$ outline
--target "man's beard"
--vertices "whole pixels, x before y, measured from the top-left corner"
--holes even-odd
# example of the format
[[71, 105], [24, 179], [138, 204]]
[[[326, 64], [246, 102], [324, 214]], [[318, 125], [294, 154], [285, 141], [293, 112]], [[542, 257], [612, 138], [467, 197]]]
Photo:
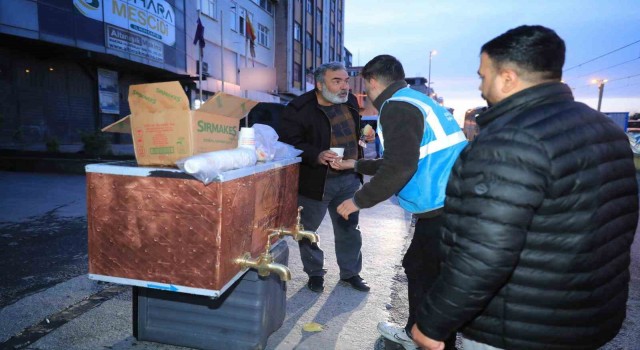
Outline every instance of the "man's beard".
[[343, 98], [339, 96], [340, 92], [335, 94], [331, 92], [327, 89], [326, 85], [324, 85], [322, 90], [321, 93], [324, 98], [328, 101], [334, 104], [338, 104], [345, 103], [348, 101], [348, 94]]

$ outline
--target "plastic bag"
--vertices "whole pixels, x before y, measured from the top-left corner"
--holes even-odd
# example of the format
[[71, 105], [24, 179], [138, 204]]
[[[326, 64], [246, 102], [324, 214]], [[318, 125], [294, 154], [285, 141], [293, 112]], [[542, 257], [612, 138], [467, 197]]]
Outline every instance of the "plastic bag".
[[216, 179], [222, 172], [249, 166], [255, 165], [257, 160], [255, 151], [250, 148], [239, 147], [234, 149], [203, 153], [189, 157], [183, 158], [177, 161], [176, 164], [181, 170], [193, 176], [197, 179], [201, 181], [206, 185]]
[[276, 142], [274, 160], [279, 160], [292, 158], [297, 156], [301, 154], [302, 152], [301, 150], [297, 149], [291, 145], [278, 141]]
[[278, 141], [277, 141], [279, 137], [275, 130], [269, 125], [255, 123], [252, 127], [255, 131], [255, 141], [256, 153], [258, 161], [267, 161], [288, 159], [293, 158], [301, 154], [303, 152], [295, 148], [291, 145]]
[[278, 138], [276, 131], [270, 126], [263, 124], [259, 124], [257, 123], [252, 125], [252, 127], [255, 131], [255, 143], [256, 153], [258, 161], [270, 161], [274, 159], [276, 151], [276, 145]]
[[635, 155], [640, 155], [640, 133], [635, 133], [627, 132], [627, 136], [629, 140], [630, 144], [632, 150]]

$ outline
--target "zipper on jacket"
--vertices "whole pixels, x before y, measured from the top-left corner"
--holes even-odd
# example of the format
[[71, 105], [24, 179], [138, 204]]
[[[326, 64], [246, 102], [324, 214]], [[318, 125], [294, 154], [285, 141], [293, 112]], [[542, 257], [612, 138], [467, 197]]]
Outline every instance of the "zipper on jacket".
[[[331, 140], [333, 133], [331, 121], [324, 110], [318, 106], [318, 109], [320, 109], [322, 113], [325, 117], [329, 124], [330, 132], [329, 149], [331, 146]], [[322, 196], [321, 200], [324, 200], [324, 197], [326, 189], [326, 184], [330, 165], [327, 165], [327, 170], [326, 168], [323, 186]]]

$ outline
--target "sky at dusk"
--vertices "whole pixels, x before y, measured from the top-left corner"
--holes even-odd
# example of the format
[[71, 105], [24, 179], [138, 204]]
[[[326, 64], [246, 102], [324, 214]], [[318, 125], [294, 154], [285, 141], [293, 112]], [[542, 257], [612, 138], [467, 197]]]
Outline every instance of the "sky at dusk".
[[511, 28], [521, 25], [543, 25], [553, 29], [564, 39], [567, 49], [563, 78], [572, 89], [577, 100], [596, 108], [598, 100], [598, 88], [592, 79], [609, 79], [605, 85], [601, 110], [605, 112], [640, 112], [640, 0], [547, 0], [527, 1], [505, 0], [415, 0], [389, 1], [345, 0], [345, 47], [353, 53], [353, 66], [362, 66], [378, 54], [392, 54], [402, 62], [407, 77], [428, 76], [429, 50], [437, 50], [431, 61], [432, 87], [438, 95], [443, 97], [446, 106], [454, 108], [456, 117], [460, 119], [468, 108], [487, 105], [480, 97], [478, 71], [480, 46]]

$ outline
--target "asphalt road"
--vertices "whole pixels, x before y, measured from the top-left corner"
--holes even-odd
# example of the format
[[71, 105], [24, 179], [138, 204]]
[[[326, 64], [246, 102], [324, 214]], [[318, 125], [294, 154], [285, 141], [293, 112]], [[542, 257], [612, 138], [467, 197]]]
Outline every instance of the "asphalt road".
[[0, 286], [0, 308], [10, 304], [25, 296], [65, 281], [73, 277], [87, 273], [87, 239], [85, 187], [85, 176], [0, 172], [0, 185], [2, 196], [0, 203], [0, 246], [8, 248], [0, 250], [0, 274], [3, 282]]

